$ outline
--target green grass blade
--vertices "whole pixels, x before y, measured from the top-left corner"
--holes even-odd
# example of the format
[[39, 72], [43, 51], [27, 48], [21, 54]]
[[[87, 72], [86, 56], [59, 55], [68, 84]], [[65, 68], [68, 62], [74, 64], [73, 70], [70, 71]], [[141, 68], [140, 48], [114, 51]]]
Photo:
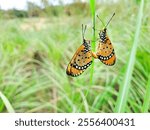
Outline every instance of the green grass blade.
[[149, 107], [150, 103], [150, 74], [149, 77], [147, 86], [146, 93], [144, 99], [143, 107], [142, 112], [148, 112]]
[[89, 107], [86, 97], [83, 93], [84, 92], [80, 91], [80, 94], [83, 100], [83, 103], [85, 110], [86, 113], [89, 113]]
[[15, 112], [9, 101], [1, 91], [0, 92], [0, 97], [5, 105], [9, 113], [14, 113]]
[[[90, 4], [92, 17], [92, 24], [95, 29], [95, 0], [90, 0]], [[93, 30], [92, 35], [92, 44], [91, 42], [92, 51], [95, 51], [95, 30]], [[93, 64], [91, 66], [90, 81], [90, 85], [91, 84], [93, 83], [93, 79], [94, 67], [94, 61], [93, 59]]]
[[132, 76], [132, 74], [134, 66], [136, 54], [136, 52], [138, 44], [140, 32], [141, 24], [142, 24], [143, 10], [144, 4], [144, 0], [141, 0], [140, 8], [139, 10], [136, 29], [134, 40], [134, 41], [131, 51], [129, 61], [127, 65], [126, 71], [123, 83], [120, 89], [117, 101], [116, 106], [114, 111], [117, 112], [124, 112], [125, 110], [125, 108], [128, 96], [129, 88]]

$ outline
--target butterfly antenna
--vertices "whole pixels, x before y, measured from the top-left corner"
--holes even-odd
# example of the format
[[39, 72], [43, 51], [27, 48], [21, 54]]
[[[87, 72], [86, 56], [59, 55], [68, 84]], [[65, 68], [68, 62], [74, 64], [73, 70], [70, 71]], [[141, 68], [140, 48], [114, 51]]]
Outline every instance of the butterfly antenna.
[[82, 23], [82, 36], [84, 40], [84, 37], [87, 26], [85, 24], [85, 28]]
[[115, 13], [113, 13], [113, 14], [107, 23], [105, 27], [106, 28], [109, 24], [113, 17], [114, 17]]
[[104, 27], [105, 25], [103, 21], [102, 21], [98, 15], [96, 15], [99, 20], [100, 20], [103, 25]]

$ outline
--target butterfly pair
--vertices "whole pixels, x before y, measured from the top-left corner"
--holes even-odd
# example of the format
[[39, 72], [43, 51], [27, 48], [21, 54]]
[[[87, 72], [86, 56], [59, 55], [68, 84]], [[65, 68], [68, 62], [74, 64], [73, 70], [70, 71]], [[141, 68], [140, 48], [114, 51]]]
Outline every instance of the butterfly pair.
[[[86, 25], [84, 28], [82, 24], [82, 33], [83, 41], [82, 45], [78, 48], [68, 65], [67, 69], [66, 70], [67, 75], [75, 77], [81, 75], [84, 71], [86, 69], [92, 64], [92, 57], [96, 58], [94, 59], [99, 59], [100, 61], [106, 65], [107, 65], [111, 66], [115, 64], [116, 58], [115, 54], [114, 49], [110, 40], [107, 34], [107, 27], [111, 20], [115, 14], [116, 13], [114, 13], [103, 30], [100, 30], [99, 35], [99, 42], [97, 51], [96, 55], [95, 53], [91, 51], [91, 42], [90, 40], [86, 40], [84, 37], [86, 29]], [[101, 22], [103, 23], [102, 20]]]

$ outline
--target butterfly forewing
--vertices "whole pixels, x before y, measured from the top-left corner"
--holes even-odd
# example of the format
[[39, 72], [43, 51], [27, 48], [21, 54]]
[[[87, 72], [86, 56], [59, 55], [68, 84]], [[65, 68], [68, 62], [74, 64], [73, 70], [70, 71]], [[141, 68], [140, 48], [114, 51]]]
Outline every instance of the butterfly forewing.
[[103, 30], [99, 33], [100, 39], [98, 47], [98, 50], [96, 54], [98, 57], [98, 59], [100, 59], [102, 63], [107, 64], [105, 65], [109, 65], [111, 66], [115, 64], [116, 58], [113, 46], [109, 38], [106, 33], [106, 29]]
[[74, 76], [78, 76], [84, 72], [84, 70], [90, 66], [92, 62], [92, 54], [90, 48], [90, 41], [84, 40], [82, 45], [78, 48], [76, 52], [68, 65], [66, 72], [68, 75], [76, 77]]
[[113, 46], [108, 36], [107, 35], [107, 27], [114, 16], [115, 14], [114, 12], [113, 14], [105, 26], [103, 22], [101, 19], [100, 19], [98, 15], [97, 16], [98, 18], [102, 23], [105, 27], [104, 28], [104, 29], [99, 32], [99, 41], [98, 50], [96, 54], [97, 56], [96, 58], [100, 59], [101, 62], [107, 65], [110, 65], [111, 66], [115, 64], [116, 58]]

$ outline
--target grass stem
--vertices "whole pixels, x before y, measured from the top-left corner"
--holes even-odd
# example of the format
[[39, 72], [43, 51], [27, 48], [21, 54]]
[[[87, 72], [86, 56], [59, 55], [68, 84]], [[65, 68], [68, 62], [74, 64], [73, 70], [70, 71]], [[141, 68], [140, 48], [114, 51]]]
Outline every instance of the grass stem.
[[[94, 29], [95, 27], [95, 0], [90, 0], [90, 4], [92, 17], [92, 23]], [[91, 42], [92, 51], [95, 51], [95, 40], [96, 34], [95, 36], [95, 31], [93, 28], [92, 37], [92, 44]], [[93, 64], [91, 66], [90, 81], [90, 85], [94, 84], [93, 83], [93, 79], [94, 67], [94, 61], [93, 59]]]

